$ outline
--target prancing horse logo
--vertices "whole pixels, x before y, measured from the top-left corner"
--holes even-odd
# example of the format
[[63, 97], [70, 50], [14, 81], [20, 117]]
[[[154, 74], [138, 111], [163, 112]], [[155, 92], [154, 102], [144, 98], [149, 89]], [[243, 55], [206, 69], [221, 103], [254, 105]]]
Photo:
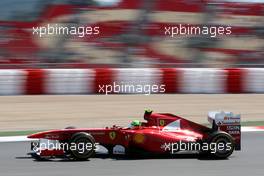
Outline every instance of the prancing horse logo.
[[160, 126], [164, 126], [165, 124], [165, 119], [164, 121], [163, 119], [159, 121]]
[[109, 136], [111, 140], [114, 140], [116, 137], [116, 133], [117, 132], [113, 131], [109, 133]]

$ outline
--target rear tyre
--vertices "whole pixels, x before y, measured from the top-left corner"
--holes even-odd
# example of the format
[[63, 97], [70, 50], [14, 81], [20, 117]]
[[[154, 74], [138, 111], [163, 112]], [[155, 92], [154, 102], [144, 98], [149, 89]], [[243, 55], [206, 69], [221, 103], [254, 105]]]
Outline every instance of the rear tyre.
[[222, 132], [218, 131], [214, 133], [209, 137], [208, 145], [209, 143], [209, 149], [207, 152], [208, 155], [213, 158], [218, 159], [225, 159], [227, 158], [233, 153], [235, 144], [233, 139], [231, 135], [225, 132]]
[[70, 148], [68, 152], [70, 154], [69, 158], [72, 159], [82, 161], [82, 160], [86, 160], [91, 157], [95, 154], [95, 140], [92, 135], [89, 134], [84, 132], [78, 132], [80, 133], [75, 133], [71, 138], [69, 142]]

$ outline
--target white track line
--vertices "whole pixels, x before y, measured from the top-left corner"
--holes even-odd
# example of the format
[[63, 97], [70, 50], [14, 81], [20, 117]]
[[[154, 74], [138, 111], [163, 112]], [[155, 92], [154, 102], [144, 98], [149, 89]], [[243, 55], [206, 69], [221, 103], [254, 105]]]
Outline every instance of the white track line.
[[31, 141], [33, 140], [26, 137], [28, 136], [9, 136], [7, 137], [0, 137], [0, 142], [22, 142], [27, 141]]
[[242, 132], [253, 132], [264, 131], [264, 130], [263, 126], [262, 128], [254, 127], [241, 127]]
[[[30, 139], [26, 137], [28, 136], [9, 136], [7, 137], [0, 137], [0, 143], [3, 142], [19, 142], [32, 141], [36, 139]], [[262, 128], [252, 127], [241, 127], [241, 131], [244, 132], [257, 132], [261, 131], [264, 132], [264, 128], [260, 129]]]

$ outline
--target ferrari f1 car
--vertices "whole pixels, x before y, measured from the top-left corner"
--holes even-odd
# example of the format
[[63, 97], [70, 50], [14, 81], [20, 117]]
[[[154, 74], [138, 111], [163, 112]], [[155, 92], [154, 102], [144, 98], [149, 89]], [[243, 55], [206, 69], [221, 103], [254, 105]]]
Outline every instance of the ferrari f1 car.
[[107, 154], [112, 156], [121, 155], [125, 155], [129, 156], [134, 155], [138, 156], [142, 154], [159, 155], [174, 155], [183, 152], [195, 152], [199, 155], [205, 155], [210, 157], [223, 159], [228, 157], [232, 154], [234, 150], [240, 150], [241, 147], [240, 115], [236, 115], [231, 112], [209, 112], [208, 117], [211, 127], [204, 126], [175, 115], [166, 113], [154, 113], [150, 110], [146, 110], [144, 116], [145, 122], [133, 121], [129, 127], [120, 127], [115, 125], [111, 127], [99, 128], [74, 128], [72, 127], [64, 129], [46, 131], [33, 134], [27, 137], [34, 140], [31, 145], [31, 155], [38, 159], [47, 159], [61, 157], [67, 158], [73, 160], [86, 160], [90, 158], [100, 150], [100, 146], [107, 150]]

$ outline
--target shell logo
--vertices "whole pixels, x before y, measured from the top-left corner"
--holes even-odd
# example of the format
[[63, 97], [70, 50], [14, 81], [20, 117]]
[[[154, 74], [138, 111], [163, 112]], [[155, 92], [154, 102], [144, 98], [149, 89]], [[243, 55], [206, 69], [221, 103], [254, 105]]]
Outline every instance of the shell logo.
[[143, 143], [145, 139], [145, 136], [142, 134], [136, 134], [134, 137], [134, 141], [137, 143]]

